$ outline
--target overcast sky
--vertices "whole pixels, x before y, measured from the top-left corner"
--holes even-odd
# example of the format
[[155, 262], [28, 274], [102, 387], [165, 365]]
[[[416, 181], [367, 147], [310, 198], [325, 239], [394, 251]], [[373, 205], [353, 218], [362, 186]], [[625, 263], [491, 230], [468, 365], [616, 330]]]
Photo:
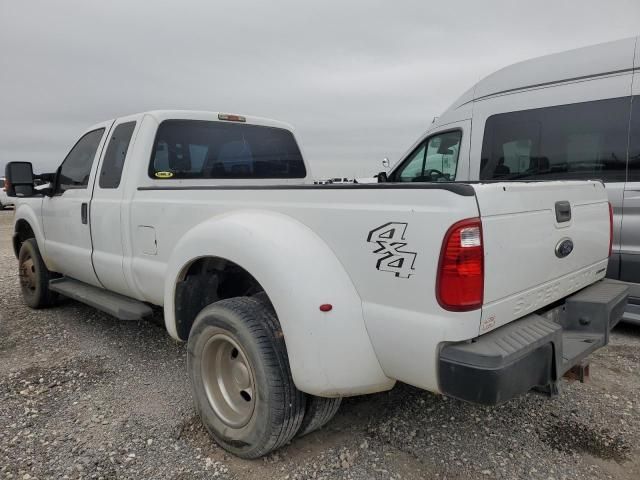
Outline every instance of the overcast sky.
[[250, 114], [283, 120], [295, 125], [298, 139], [317, 177], [365, 175], [379, 171], [383, 156], [395, 161], [447, 106], [482, 77], [502, 67], [524, 59], [581, 46], [640, 34], [640, 0], [510, 1], [345, 1], [220, 1], [63, 1], [0, 0], [0, 169], [9, 160], [33, 161], [36, 172], [54, 170], [85, 127], [106, 119], [150, 109], [198, 109]]

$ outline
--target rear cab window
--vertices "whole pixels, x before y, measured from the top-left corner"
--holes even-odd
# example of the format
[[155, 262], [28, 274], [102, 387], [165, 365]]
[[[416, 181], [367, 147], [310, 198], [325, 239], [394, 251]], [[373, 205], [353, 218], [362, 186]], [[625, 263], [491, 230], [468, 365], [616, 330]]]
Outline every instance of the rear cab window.
[[280, 128], [248, 124], [198, 120], [165, 120], [160, 125], [157, 131], [148, 172], [151, 178], [159, 180], [184, 179], [276, 179], [305, 178], [306, 170], [301, 153], [291, 132]]

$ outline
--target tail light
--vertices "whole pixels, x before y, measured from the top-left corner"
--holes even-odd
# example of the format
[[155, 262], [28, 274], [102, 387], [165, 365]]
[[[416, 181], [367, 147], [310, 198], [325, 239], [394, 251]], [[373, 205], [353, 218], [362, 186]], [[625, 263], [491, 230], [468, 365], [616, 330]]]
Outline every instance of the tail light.
[[613, 233], [613, 208], [611, 203], [609, 202], [608, 206], [609, 206], [609, 237], [609, 257], [610, 257], [612, 253]]
[[482, 226], [480, 218], [471, 218], [455, 223], [447, 232], [444, 238], [439, 261], [436, 288], [436, 297], [441, 307], [450, 311], [468, 311], [480, 308], [483, 302], [484, 280], [484, 254], [482, 240]]

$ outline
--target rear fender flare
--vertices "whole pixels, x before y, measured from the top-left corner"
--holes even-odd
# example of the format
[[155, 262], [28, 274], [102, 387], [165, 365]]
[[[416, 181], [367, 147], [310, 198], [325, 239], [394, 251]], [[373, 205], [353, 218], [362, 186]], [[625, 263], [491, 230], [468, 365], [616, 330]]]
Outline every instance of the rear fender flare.
[[[329, 396], [352, 395], [384, 390], [392, 387], [394, 382], [383, 374], [365, 327], [361, 300], [350, 278], [329, 246], [314, 232], [304, 224], [288, 216], [273, 212], [244, 210], [214, 217], [196, 226], [185, 234], [175, 247], [168, 264], [164, 295], [165, 327], [174, 338], [178, 338], [175, 317], [175, 298], [176, 284], [193, 261], [209, 256], [222, 258], [233, 262], [245, 269], [259, 282], [273, 304], [282, 327], [294, 380], [299, 389], [311, 394]], [[331, 304], [333, 309], [324, 313], [318, 308], [323, 304]]]

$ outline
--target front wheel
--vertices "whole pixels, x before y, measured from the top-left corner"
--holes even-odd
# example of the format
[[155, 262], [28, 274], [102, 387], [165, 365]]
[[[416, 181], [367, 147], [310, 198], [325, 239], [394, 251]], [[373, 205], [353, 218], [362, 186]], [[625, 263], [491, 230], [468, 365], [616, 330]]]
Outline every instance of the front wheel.
[[219, 445], [228, 451], [243, 458], [257, 458], [289, 442], [299, 430], [305, 414], [305, 395], [295, 387], [291, 374], [284, 339], [277, 319], [271, 309], [258, 300], [247, 297], [238, 297], [220, 301], [204, 308], [196, 318], [188, 340], [188, 368], [193, 388], [196, 407], [206, 428]]
[[22, 295], [25, 302], [29, 307], [36, 309], [43, 308], [51, 305], [55, 302], [57, 295], [49, 289], [49, 282], [52, 277], [51, 272], [47, 269], [41, 256], [35, 239], [31, 238], [24, 241], [19, 252], [19, 276]]

